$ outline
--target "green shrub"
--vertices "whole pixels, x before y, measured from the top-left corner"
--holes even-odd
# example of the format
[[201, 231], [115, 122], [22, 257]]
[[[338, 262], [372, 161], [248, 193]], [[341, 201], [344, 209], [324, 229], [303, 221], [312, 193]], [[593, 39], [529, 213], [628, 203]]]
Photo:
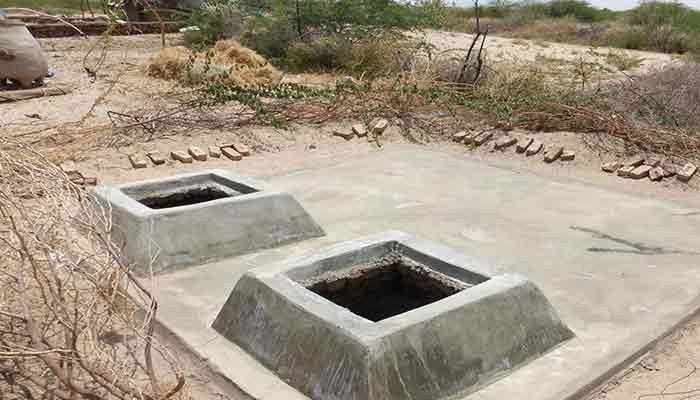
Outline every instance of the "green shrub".
[[351, 52], [352, 56], [350, 62], [346, 65], [346, 69], [353, 74], [372, 78], [395, 75], [410, 68], [415, 59], [416, 53], [421, 50], [421, 44], [403, 40], [398, 38], [390, 37], [384, 37], [382, 38], [365, 40], [354, 44]]
[[287, 50], [286, 61], [289, 67], [296, 71], [304, 71], [308, 70], [319, 71], [330, 71], [342, 68], [349, 64], [352, 57], [352, 46], [349, 41], [337, 35], [328, 35], [310, 40], [298, 40], [291, 44]]
[[204, 7], [193, 12], [190, 16], [188, 23], [189, 26], [196, 27], [196, 30], [190, 30], [186, 32], [184, 36], [185, 44], [189, 47], [197, 50], [201, 50], [214, 45], [217, 41], [231, 38], [240, 35], [242, 28], [241, 14], [235, 7], [223, 0], [223, 1], [207, 3]]
[[265, 57], [273, 63], [278, 63], [287, 56], [287, 51], [290, 45], [295, 38], [295, 34], [291, 27], [286, 23], [286, 20], [280, 17], [254, 17], [247, 20], [245, 26], [244, 31], [241, 37], [241, 44], [254, 50]]

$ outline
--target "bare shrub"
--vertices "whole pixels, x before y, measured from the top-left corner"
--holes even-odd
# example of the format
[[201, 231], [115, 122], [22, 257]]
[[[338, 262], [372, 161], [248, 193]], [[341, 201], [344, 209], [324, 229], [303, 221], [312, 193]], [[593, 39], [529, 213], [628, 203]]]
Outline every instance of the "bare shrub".
[[657, 72], [638, 78], [632, 78], [615, 86], [614, 90], [609, 92], [608, 97], [613, 106], [649, 123], [685, 129], [696, 130], [700, 129], [700, 64], [694, 63], [683, 63], [685, 64], [671, 66]]
[[142, 284], [132, 276], [106, 232], [110, 224], [108, 211], [95, 207], [89, 193], [71, 183], [69, 177], [38, 153], [23, 144], [1, 139], [0, 144], [0, 308], [0, 392], [3, 398], [79, 400], [118, 399], [166, 400], [182, 393], [185, 381], [172, 357], [153, 337], [154, 320], [157, 309], [155, 300]]

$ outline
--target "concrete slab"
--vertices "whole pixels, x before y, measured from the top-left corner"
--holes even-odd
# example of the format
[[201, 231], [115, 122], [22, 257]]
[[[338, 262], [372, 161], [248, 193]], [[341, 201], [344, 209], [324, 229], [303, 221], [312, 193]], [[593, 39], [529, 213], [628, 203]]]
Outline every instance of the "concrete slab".
[[[518, 273], [536, 283], [577, 337], [472, 395], [468, 399], [497, 400], [522, 397], [523, 392], [533, 400], [557, 400], [574, 398], [643, 352], [653, 342], [699, 307], [700, 208], [622, 193], [575, 181], [555, 180], [470, 160], [465, 156], [442, 153], [409, 146], [391, 146], [386, 150], [318, 170], [303, 170], [269, 179], [271, 184], [294, 195], [325, 229], [328, 236], [158, 276], [154, 282], [154, 292], [159, 300], [159, 319], [223, 374], [256, 399], [306, 399], [241, 349], [214, 331], [210, 326], [239, 278], [249, 269], [274, 263], [356, 237], [394, 229], [447, 245], [466, 257], [487, 261], [491, 274]], [[334, 356], [332, 348], [327, 350], [329, 359]]]

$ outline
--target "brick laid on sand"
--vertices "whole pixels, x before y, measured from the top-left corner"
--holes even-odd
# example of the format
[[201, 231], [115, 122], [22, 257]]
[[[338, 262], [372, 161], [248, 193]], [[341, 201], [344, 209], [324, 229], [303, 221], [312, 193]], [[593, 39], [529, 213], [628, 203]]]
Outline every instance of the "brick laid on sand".
[[636, 167], [630, 166], [623, 166], [617, 170], [617, 175], [624, 178], [629, 178], [631, 173]]
[[535, 139], [531, 145], [527, 148], [526, 155], [528, 156], [532, 156], [537, 154], [541, 151], [543, 147], [543, 143], [536, 139]]
[[463, 142], [465, 145], [469, 145], [474, 144], [474, 142], [475, 138], [479, 136], [480, 133], [476, 132], [470, 132], [464, 137]]
[[687, 163], [681, 170], [677, 172], [677, 179], [683, 182], [686, 182], [690, 181], [697, 171], [697, 166], [696, 166], [692, 163]]
[[377, 135], [379, 135], [383, 134], [386, 129], [387, 129], [389, 125], [389, 121], [385, 119], [379, 119], [373, 124], [372, 128], [372, 132]]
[[641, 179], [643, 178], [648, 177], [650, 172], [653, 167], [652, 167], [648, 165], [640, 165], [632, 170], [629, 174], [629, 177], [633, 179]]
[[466, 131], [461, 131], [454, 134], [453, 133], [452, 140], [456, 142], [460, 142], [460, 143], [464, 141], [468, 134]]
[[644, 161], [644, 165], [647, 165], [653, 167], [657, 167], [661, 164], [662, 160], [657, 157], [649, 157]]
[[146, 160], [142, 155], [138, 154], [133, 154], [129, 156], [129, 160], [133, 168], [138, 169], [146, 168], [148, 164]]
[[504, 136], [500, 138], [495, 142], [495, 149], [498, 150], [502, 150], [507, 148], [517, 143], [517, 139], [513, 137], [509, 136]]
[[233, 148], [239, 153], [243, 156], [246, 157], [251, 155], [251, 151], [249, 147], [247, 145], [238, 142], [233, 144]]
[[665, 172], [663, 168], [657, 166], [657, 167], [652, 168], [649, 172], [649, 179], [652, 181], [661, 181], [664, 177]]
[[534, 139], [530, 137], [526, 137], [526, 138], [521, 139], [518, 143], [516, 147], [516, 152], [519, 153], [525, 153], [528, 148], [530, 147], [534, 140]]
[[546, 152], [545, 151], [544, 161], [548, 163], [551, 163], [555, 161], [560, 158], [561, 155], [563, 154], [564, 150], [563, 146], [551, 146], [553, 147], [548, 148]]
[[221, 150], [216, 146], [209, 146], [208, 150], [209, 154], [210, 157], [215, 158], [220, 158], [221, 156]]
[[341, 137], [342, 138], [346, 140], [350, 140], [355, 137], [355, 133], [351, 131], [340, 130], [336, 130], [334, 131], [333, 132], [333, 136]]
[[367, 135], [367, 130], [364, 124], [356, 124], [351, 127], [353, 133], [359, 137], [366, 137]]
[[574, 160], [576, 156], [574, 152], [572, 151], [565, 151], [561, 154], [560, 159], [562, 161], [572, 161]]
[[662, 167], [664, 171], [664, 178], [668, 178], [673, 176], [676, 175], [677, 171], [676, 167], [672, 165], [668, 164], [670, 165], [665, 165]]
[[622, 164], [618, 161], [610, 161], [612, 162], [607, 162], [601, 165], [601, 169], [605, 172], [609, 173], [613, 173], [615, 172], [622, 167]]
[[151, 161], [154, 165], [161, 165], [165, 163], [166, 161], [165, 157], [159, 152], [157, 151], [152, 151], [147, 153], [147, 156]]
[[476, 136], [473, 140], [473, 144], [477, 146], [480, 146], [489, 141], [493, 136], [493, 132], [484, 132]]
[[202, 161], [206, 161], [207, 159], [207, 153], [197, 146], [190, 146], [188, 149], [188, 153], [195, 159], [193, 160]]
[[192, 157], [187, 153], [183, 151], [172, 151], [171, 154], [171, 158], [182, 163], [192, 163], [193, 161]]
[[628, 167], [637, 167], [643, 164], [645, 160], [643, 156], [639, 155], [635, 155], [627, 159], [623, 162], [623, 166]]
[[243, 156], [237, 151], [232, 147], [225, 147], [221, 149], [222, 154], [228, 158], [233, 161], [238, 161], [242, 160]]

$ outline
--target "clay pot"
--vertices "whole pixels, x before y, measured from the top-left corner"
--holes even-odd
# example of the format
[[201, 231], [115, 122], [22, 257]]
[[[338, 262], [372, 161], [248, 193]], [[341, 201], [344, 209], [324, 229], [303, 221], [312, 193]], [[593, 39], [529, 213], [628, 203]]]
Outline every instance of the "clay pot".
[[4, 19], [0, 19], [0, 79], [11, 79], [17, 82], [24, 88], [28, 88], [32, 87], [34, 81], [43, 79], [48, 73], [48, 64], [45, 56], [39, 44], [29, 31], [24, 23]]

